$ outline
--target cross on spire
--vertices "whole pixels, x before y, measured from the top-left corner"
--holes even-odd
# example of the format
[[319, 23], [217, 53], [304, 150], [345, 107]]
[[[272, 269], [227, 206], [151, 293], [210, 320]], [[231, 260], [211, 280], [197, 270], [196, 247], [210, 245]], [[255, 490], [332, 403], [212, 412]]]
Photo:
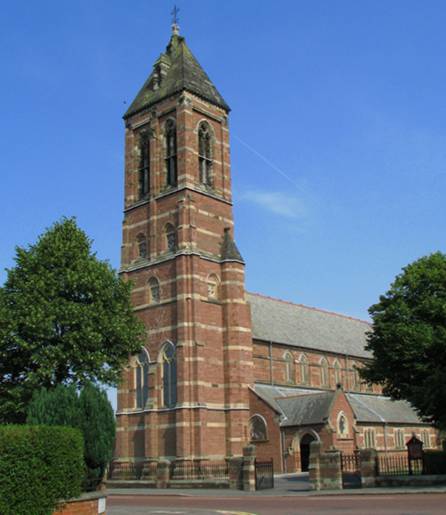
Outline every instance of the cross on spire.
[[178, 21], [179, 23], [179, 18], [178, 14], [180, 10], [175, 4], [171, 13], [172, 17], [172, 32], [174, 35], [178, 35], [179, 33], [179, 26]]

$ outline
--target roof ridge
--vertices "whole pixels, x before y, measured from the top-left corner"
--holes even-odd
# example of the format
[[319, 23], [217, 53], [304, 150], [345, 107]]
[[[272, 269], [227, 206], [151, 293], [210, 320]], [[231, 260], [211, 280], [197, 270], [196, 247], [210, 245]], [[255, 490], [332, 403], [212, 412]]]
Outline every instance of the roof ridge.
[[326, 390], [328, 391], [320, 392], [316, 392], [300, 394], [293, 395], [287, 396], [282, 396], [274, 397], [274, 401], [275, 400], [294, 399], [308, 396], [312, 396], [319, 395], [319, 396], [324, 395], [331, 393], [333, 394], [336, 392], [333, 390]]
[[313, 311], [319, 312], [327, 314], [334, 316], [337, 316], [342, 318], [367, 324], [368, 326], [372, 326], [370, 322], [359, 318], [328, 310], [311, 306], [308, 306], [303, 304], [285, 300], [279, 298], [266, 295], [255, 292], [247, 292], [248, 294], [279, 302], [299, 307]]

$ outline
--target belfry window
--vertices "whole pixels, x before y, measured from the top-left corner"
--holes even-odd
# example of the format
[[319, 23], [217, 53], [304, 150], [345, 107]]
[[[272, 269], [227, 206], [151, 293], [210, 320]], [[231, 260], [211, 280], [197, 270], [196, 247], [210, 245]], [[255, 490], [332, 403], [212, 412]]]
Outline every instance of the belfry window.
[[142, 258], [147, 258], [148, 254], [147, 243], [146, 236], [145, 238], [144, 234], [140, 233], [137, 237], [138, 253], [139, 257]]
[[150, 140], [147, 134], [143, 133], [140, 138], [140, 160], [138, 172], [138, 196], [139, 200], [145, 199], [149, 195], [150, 187]]
[[148, 282], [150, 299], [149, 297], [149, 300], [150, 304], [158, 304], [160, 301], [160, 286], [158, 281], [155, 277], [151, 277]]
[[200, 182], [206, 186], [212, 186], [212, 142], [210, 128], [207, 123], [203, 122], [200, 125], [198, 133], [199, 153], [199, 162]]
[[164, 347], [162, 355], [162, 365], [163, 387], [163, 403], [164, 407], [174, 407], [177, 402], [177, 377], [176, 354], [175, 346], [169, 341]]
[[166, 181], [168, 186], [175, 186], [177, 183], [177, 143], [176, 128], [174, 120], [169, 119], [165, 125], [165, 159], [166, 177]]
[[177, 245], [176, 232], [172, 224], [167, 224], [165, 227], [166, 246], [168, 251], [170, 252], [174, 252], [176, 251]]
[[250, 426], [250, 442], [260, 442], [268, 440], [267, 430], [267, 426], [265, 421], [263, 417], [259, 415], [254, 415], [250, 420], [249, 424]]
[[137, 360], [136, 375], [136, 408], [144, 408], [146, 405], [149, 398], [149, 359], [146, 351], [144, 349], [139, 355]]

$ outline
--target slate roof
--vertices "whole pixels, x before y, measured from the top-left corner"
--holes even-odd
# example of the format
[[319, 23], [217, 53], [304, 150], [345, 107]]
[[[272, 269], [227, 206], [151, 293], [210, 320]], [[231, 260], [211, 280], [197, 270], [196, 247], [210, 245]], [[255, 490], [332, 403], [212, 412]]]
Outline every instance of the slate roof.
[[384, 396], [365, 395], [348, 393], [347, 397], [355, 414], [357, 420], [364, 423], [371, 422], [401, 423], [414, 424], [418, 424], [423, 423], [415, 411], [407, 401], [401, 400], [396, 401]]
[[[255, 384], [254, 389], [257, 395], [267, 403], [276, 411], [282, 415], [281, 426], [296, 425], [305, 425], [321, 423], [326, 415], [335, 392], [331, 391], [311, 390], [303, 388], [284, 387], [262, 384]], [[415, 411], [407, 401], [401, 400], [394, 401], [388, 397], [380, 395], [353, 393], [345, 393], [357, 420], [361, 423], [415, 424], [424, 424]]]
[[243, 259], [237, 247], [235, 242], [232, 237], [229, 229], [225, 229], [221, 249], [221, 257], [222, 261], [238, 261], [244, 263]]
[[365, 358], [371, 357], [370, 353], [365, 350], [366, 334], [370, 329], [370, 324], [364, 321], [333, 313], [256, 294], [248, 293], [247, 298], [251, 307], [253, 338], [261, 340], [336, 353]]
[[[181, 91], [188, 91], [229, 112], [229, 107], [189, 49], [183, 37], [173, 34], [166, 50], [155, 63], [154, 69], [125, 114], [124, 118], [152, 105], [161, 100]], [[161, 64], [168, 71], [158, 86], [157, 79], [157, 67]]]
[[282, 411], [285, 416], [281, 423], [282, 426], [315, 425], [325, 423], [330, 413], [330, 408], [335, 392], [332, 391], [319, 393], [303, 394], [296, 397], [280, 398], [276, 400]]

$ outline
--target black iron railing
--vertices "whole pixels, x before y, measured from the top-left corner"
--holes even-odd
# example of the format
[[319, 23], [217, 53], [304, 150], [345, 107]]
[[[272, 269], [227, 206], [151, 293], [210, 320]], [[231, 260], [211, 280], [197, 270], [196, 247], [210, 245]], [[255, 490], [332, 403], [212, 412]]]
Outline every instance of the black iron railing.
[[171, 465], [170, 474], [171, 479], [183, 480], [229, 480], [229, 467], [228, 463], [218, 464], [194, 463], [180, 463], [176, 462]]
[[352, 454], [341, 453], [341, 464], [342, 472], [356, 473], [360, 471], [360, 455], [358, 451], [354, 451]]
[[273, 458], [269, 461], [255, 461], [255, 474], [256, 490], [260, 490], [265, 489], [274, 488], [274, 475]]
[[377, 457], [377, 474], [380, 476], [384, 476], [419, 475], [423, 473], [423, 459], [410, 460], [410, 464], [407, 454], [400, 453], [402, 454], [390, 454], [384, 455], [380, 453]]

